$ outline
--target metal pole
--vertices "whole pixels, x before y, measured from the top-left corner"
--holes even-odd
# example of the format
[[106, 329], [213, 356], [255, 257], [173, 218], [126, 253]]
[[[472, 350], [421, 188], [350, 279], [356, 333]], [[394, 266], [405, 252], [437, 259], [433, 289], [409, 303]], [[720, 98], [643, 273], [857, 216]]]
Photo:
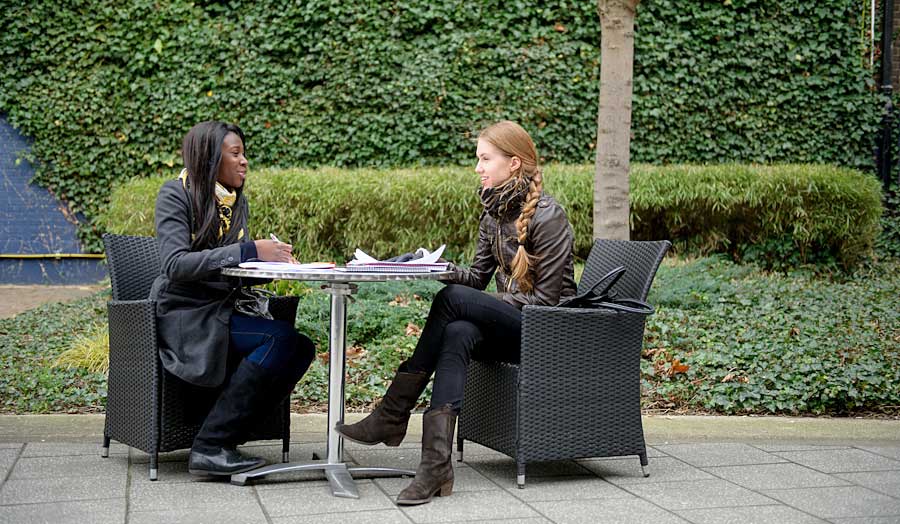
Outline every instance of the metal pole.
[[892, 54], [893, 12], [894, 0], [884, 0], [882, 38], [881, 88], [885, 98], [885, 106], [883, 114], [881, 138], [878, 148], [878, 173], [886, 190], [889, 186], [891, 178], [892, 148], [893, 107], [892, 100]]

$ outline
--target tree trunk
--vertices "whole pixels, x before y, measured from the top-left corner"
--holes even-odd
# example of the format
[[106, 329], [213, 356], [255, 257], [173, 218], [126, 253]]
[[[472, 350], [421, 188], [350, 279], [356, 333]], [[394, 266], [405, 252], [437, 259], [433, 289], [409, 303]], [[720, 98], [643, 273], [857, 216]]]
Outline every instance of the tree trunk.
[[601, 64], [597, 143], [593, 198], [593, 238], [617, 239], [628, 240], [630, 235], [629, 218], [630, 211], [629, 199], [630, 145], [634, 48], [634, 23], [636, 8], [640, 0], [597, 0], [601, 24]]

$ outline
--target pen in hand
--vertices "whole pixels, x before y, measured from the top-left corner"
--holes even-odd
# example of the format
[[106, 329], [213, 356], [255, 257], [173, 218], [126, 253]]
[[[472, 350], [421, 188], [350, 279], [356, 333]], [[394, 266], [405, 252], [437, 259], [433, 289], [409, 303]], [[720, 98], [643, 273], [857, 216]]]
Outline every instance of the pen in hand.
[[[283, 242], [278, 239], [274, 234], [275, 233], [270, 233], [270, 239], [275, 242], [278, 243], [283, 244]], [[299, 262], [294, 258], [292, 254], [291, 253], [289, 263], [295, 264], [299, 264]]]

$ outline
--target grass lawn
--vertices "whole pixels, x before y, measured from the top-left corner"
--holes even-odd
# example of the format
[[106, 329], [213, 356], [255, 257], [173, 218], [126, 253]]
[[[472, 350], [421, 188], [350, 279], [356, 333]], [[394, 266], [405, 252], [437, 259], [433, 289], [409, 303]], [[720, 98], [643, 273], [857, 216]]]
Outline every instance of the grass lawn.
[[[661, 268], [649, 299], [658, 312], [648, 320], [642, 366], [645, 409], [657, 412], [766, 413], [795, 414], [879, 414], [900, 417], [900, 259], [871, 263], [850, 276], [822, 277], [809, 272], [769, 273], [715, 257], [691, 260], [668, 259]], [[107, 292], [66, 304], [51, 304], [0, 321], [0, 413], [102, 412], [105, 395], [105, 374], [84, 369], [53, 366], [60, 353], [104, 327]], [[422, 281], [363, 285], [348, 310], [348, 407], [361, 410], [380, 397], [399, 362], [411, 353], [433, 297], [442, 284]], [[320, 355], [294, 393], [295, 410], [321, 409], [327, 398], [327, 366], [328, 296], [305, 284], [281, 282], [274, 287], [301, 295], [297, 327], [317, 341]]]

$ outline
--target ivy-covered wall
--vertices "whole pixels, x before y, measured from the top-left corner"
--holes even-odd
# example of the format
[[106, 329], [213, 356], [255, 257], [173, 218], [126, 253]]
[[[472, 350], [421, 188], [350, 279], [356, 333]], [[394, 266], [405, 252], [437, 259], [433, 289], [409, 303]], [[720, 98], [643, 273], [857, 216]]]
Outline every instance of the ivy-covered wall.
[[[546, 161], [581, 162], [593, 160], [599, 83], [599, 21], [594, 2], [509, 0], [355, 0], [234, 0], [227, 2], [159, 0], [65, 0], [58, 2], [5, 2], [0, 11], [0, 112], [34, 141], [33, 156], [39, 163], [37, 179], [91, 219], [106, 202], [111, 183], [124, 177], [176, 172], [181, 136], [197, 121], [213, 118], [238, 122], [248, 134], [248, 153], [254, 166], [335, 166], [454, 164], [472, 162], [472, 134], [485, 123], [505, 117], [520, 121], [532, 132]], [[633, 157], [641, 162], [814, 162], [868, 168], [879, 114], [865, 59], [865, 1], [852, 0], [644, 0], [638, 10], [634, 88]], [[87, 227], [85, 236], [96, 247], [96, 232]]]

